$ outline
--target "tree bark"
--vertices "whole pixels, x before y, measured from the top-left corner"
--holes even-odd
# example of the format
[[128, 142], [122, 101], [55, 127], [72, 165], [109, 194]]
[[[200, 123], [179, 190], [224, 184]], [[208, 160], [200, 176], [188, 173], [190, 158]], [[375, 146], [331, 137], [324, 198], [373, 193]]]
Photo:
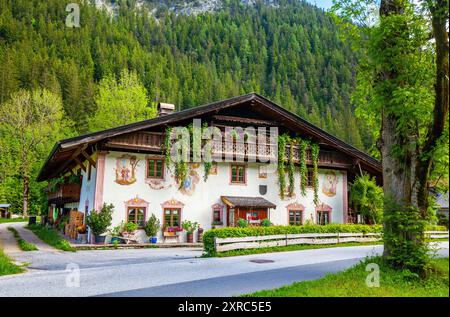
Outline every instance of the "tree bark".
[[426, 142], [422, 150], [422, 154], [423, 158], [417, 162], [418, 198], [418, 205], [423, 215], [426, 215], [428, 207], [428, 200], [429, 186], [428, 182], [432, 167], [432, 163], [433, 151], [443, 134], [448, 117], [449, 105], [449, 47], [448, 34], [446, 26], [448, 21], [448, 0], [428, 0], [427, 2], [432, 18], [432, 24], [433, 36], [435, 40], [436, 62], [435, 100], [432, 123], [428, 131]]
[[25, 175], [24, 174], [23, 183], [23, 216], [25, 219], [28, 215], [29, 197], [29, 177]]

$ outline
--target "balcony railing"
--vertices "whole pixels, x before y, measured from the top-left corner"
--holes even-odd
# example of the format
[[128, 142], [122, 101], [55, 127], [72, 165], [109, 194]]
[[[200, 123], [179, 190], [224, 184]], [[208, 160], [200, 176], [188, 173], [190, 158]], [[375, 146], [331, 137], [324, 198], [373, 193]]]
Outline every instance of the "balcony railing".
[[77, 202], [80, 200], [81, 186], [80, 184], [73, 183], [71, 184], [61, 184], [59, 185], [57, 190], [48, 192], [47, 196], [49, 201], [61, 201], [66, 203], [73, 202]]
[[[266, 144], [260, 145], [256, 143], [247, 143], [227, 141], [212, 141], [212, 153], [213, 157], [221, 157], [225, 158], [228, 157], [246, 159], [262, 159], [276, 161], [278, 160], [278, 144]], [[349, 162], [342, 155], [337, 152], [324, 150], [319, 150], [319, 165], [347, 165]], [[299, 157], [300, 155], [298, 146], [294, 146], [293, 161], [298, 164], [300, 160]], [[307, 148], [306, 155], [306, 164], [312, 164], [312, 159], [311, 150]], [[290, 148], [286, 147], [285, 157], [289, 159], [290, 152]]]

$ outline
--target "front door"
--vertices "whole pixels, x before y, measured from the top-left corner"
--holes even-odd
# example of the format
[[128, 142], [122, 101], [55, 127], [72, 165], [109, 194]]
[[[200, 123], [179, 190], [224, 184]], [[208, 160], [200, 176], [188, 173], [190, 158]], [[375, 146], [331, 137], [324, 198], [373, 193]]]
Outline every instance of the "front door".
[[268, 214], [267, 212], [267, 208], [245, 208], [241, 207], [237, 213], [237, 219], [242, 219], [240, 218], [247, 220], [250, 226], [258, 226], [260, 225], [262, 220], [266, 219]]

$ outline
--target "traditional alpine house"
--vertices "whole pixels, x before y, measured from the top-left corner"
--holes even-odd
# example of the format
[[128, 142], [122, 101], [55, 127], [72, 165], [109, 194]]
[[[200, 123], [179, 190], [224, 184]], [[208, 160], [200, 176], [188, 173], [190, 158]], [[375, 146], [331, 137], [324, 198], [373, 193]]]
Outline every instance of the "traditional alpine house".
[[[60, 141], [53, 148], [38, 177], [39, 181], [64, 178], [58, 184], [51, 186], [48, 193], [50, 218], [74, 209], [86, 214], [99, 209], [105, 203], [114, 204], [113, 226], [122, 222], [134, 222], [141, 228], [152, 213], [159, 218], [165, 230], [169, 228], [180, 228], [183, 221], [197, 221], [205, 231], [211, 227], [234, 226], [240, 218], [245, 219], [252, 225], [260, 225], [262, 220], [269, 219], [272, 223], [282, 225], [301, 225], [307, 222], [322, 224], [354, 222], [356, 218], [349, 207], [349, 185], [358, 174], [365, 172], [375, 177], [381, 185], [381, 165], [376, 159], [344, 142], [258, 94], [253, 93], [174, 113], [174, 105], [159, 103], [159, 117]], [[214, 162], [206, 168], [203, 162], [188, 162], [185, 178], [181, 182], [177, 176], [175, 163], [167, 165], [167, 127], [188, 126], [194, 119], [201, 119], [202, 124], [220, 129], [223, 134], [232, 127], [265, 127], [267, 132], [277, 128], [278, 135], [284, 138], [284, 147], [280, 149], [278, 140], [262, 143], [235, 134], [232, 138], [212, 142], [212, 156], [218, 159], [230, 154], [243, 159], [241, 161], [225, 162]], [[267, 158], [284, 161], [286, 173], [280, 168], [271, 168], [269, 163], [252, 159], [251, 154], [256, 152]], [[308, 141], [302, 150], [302, 143], [297, 140]], [[280, 177], [284, 178], [284, 185], [280, 185]], [[142, 240], [146, 236], [142, 230]], [[314, 144], [318, 152], [314, 153]]]

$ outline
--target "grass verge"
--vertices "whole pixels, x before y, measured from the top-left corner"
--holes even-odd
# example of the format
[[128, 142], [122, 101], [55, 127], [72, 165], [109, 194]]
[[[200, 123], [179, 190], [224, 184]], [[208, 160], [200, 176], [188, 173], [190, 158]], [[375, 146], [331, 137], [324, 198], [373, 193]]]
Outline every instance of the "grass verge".
[[23, 268], [12, 263], [11, 259], [4, 254], [2, 249], [0, 249], [0, 276], [14, 274], [22, 273], [24, 270]]
[[[385, 263], [381, 257], [373, 257], [365, 260], [353, 267], [345, 271], [338, 273], [329, 274], [319, 280], [297, 282], [291, 285], [271, 290], [265, 290], [245, 295], [243, 296], [260, 297], [449, 297], [449, 258], [445, 258], [433, 259], [430, 264], [430, 269], [426, 278], [422, 279], [416, 275], [407, 270], [394, 270]], [[366, 271], [366, 266], [369, 262], [378, 264], [380, 272], [379, 287], [367, 287], [366, 280], [372, 271]]]
[[17, 241], [18, 244], [21, 250], [26, 251], [34, 251], [39, 249], [33, 244], [28, 242], [21, 238], [20, 234], [18, 233], [16, 229], [12, 227], [8, 227], [7, 229], [12, 232]]
[[69, 242], [58, 234], [58, 232], [54, 229], [45, 227], [37, 224], [35, 225], [26, 226], [26, 228], [32, 231], [43, 241], [59, 250], [75, 252], [77, 250], [71, 246]]
[[20, 217], [21, 218], [0, 218], [0, 224], [2, 223], [6, 223], [23, 222], [27, 222], [28, 220], [28, 218], [24, 218]]

